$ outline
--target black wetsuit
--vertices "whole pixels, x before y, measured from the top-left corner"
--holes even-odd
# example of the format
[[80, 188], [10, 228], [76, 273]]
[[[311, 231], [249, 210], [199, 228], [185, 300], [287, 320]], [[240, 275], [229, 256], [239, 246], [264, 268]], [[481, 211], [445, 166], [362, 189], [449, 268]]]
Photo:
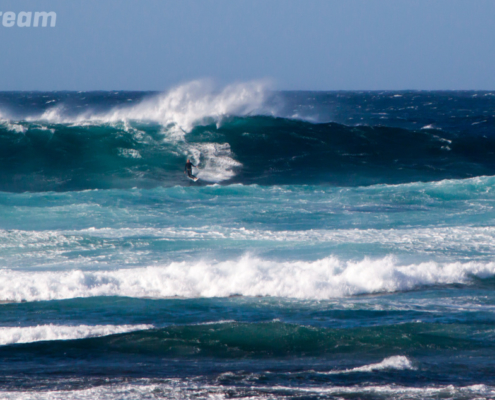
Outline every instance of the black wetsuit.
[[192, 167], [196, 167], [189, 161], [190, 162], [186, 162], [185, 169], [186, 174], [187, 172], [188, 177], [195, 177], [192, 174]]

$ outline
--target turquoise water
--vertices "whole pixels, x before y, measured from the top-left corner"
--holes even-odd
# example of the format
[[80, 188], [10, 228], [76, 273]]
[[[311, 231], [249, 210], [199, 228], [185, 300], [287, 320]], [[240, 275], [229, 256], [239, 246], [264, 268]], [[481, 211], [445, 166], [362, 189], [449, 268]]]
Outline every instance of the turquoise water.
[[[420, 93], [282, 93], [259, 101], [257, 91], [250, 100], [233, 106], [218, 93], [197, 99], [198, 104], [230, 104], [224, 116], [210, 110], [194, 120], [158, 102], [158, 115], [146, 105], [160, 94], [112, 93], [3, 93], [0, 97], [1, 124], [0, 229], [0, 398], [15, 399], [283, 398], [461, 398], [494, 398], [495, 322], [495, 227], [495, 182], [489, 124], [493, 124], [493, 99], [485, 93]], [[182, 172], [185, 156], [200, 164], [198, 185], [187, 180]], [[352, 124], [350, 118], [363, 118], [364, 123]], [[78, 110], [84, 99], [92, 106]]]

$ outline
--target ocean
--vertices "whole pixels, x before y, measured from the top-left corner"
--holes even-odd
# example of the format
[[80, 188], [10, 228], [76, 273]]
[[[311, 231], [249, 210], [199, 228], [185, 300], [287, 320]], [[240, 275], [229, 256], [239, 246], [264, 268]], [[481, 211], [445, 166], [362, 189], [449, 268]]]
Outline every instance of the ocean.
[[[260, 82], [239, 83], [219, 89], [197, 80], [164, 92], [0, 92], [0, 399], [222, 399], [226, 398], [279, 399], [495, 399], [495, 92], [467, 91], [333, 91], [273, 91]], [[198, 183], [185, 178], [185, 159], [191, 158]]]

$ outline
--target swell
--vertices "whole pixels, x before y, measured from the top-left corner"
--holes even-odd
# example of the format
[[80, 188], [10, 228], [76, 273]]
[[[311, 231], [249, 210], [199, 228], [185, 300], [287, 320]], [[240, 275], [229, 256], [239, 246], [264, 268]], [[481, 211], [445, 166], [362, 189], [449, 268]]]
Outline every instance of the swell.
[[[228, 396], [248, 390], [256, 398], [274, 391], [289, 395], [314, 392], [358, 393], [369, 392], [366, 386], [371, 385], [379, 392], [383, 390], [395, 398], [397, 393], [404, 394], [404, 385], [419, 393], [419, 399], [432, 388], [438, 390], [455, 378], [455, 385], [495, 384], [490, 367], [495, 351], [492, 332], [493, 325], [415, 323], [342, 329], [318, 328], [272, 321], [248, 323], [231, 322], [191, 325], [179, 325], [76, 340], [57, 340], [0, 346], [1, 369], [9, 372], [5, 379], [0, 379], [0, 388], [29, 390], [41, 388], [44, 392], [54, 386], [56, 390], [81, 389], [91, 387], [91, 379], [96, 378], [95, 386], [118, 388], [116, 380], [124, 376], [128, 392], [123, 397], [136, 394], [136, 386], [132, 386], [132, 380], [146, 377], [154, 383], [148, 393], [155, 396], [161, 379], [173, 378], [174, 390], [169, 398], [177, 398], [177, 386], [183, 378], [187, 387], [202, 391], [224, 391]], [[25, 378], [21, 370], [34, 377]], [[64, 390], [63, 396], [71, 394]], [[102, 382], [101, 375], [107, 378]]]
[[64, 191], [103, 188], [126, 188], [138, 186], [144, 188], [158, 186], [164, 169], [171, 171], [169, 181], [173, 181], [173, 169], [182, 164], [183, 158], [177, 153], [177, 149], [161, 143], [162, 137], [157, 126], [148, 128], [145, 134], [137, 129], [129, 130], [126, 126], [94, 125], [85, 126], [62, 124], [39, 124], [26, 122], [14, 132], [11, 127], [0, 125], [0, 191]]
[[246, 182], [266, 184], [283, 183], [305, 183], [345, 185], [365, 185], [381, 183], [398, 183], [463, 178], [482, 175], [492, 175], [495, 171], [495, 137], [455, 134], [433, 130], [412, 130], [378, 126], [349, 126], [332, 123], [313, 124], [303, 121], [259, 116], [250, 118], [237, 118], [215, 130], [212, 126], [197, 127], [191, 132], [191, 136], [198, 139], [215, 133], [227, 141], [236, 157], [244, 166], [240, 172], [238, 179]]
[[217, 182], [272, 185], [277, 184], [326, 184], [344, 186], [368, 185], [382, 183], [389, 184], [462, 178], [495, 174], [495, 137], [457, 134], [428, 130], [411, 130], [378, 126], [348, 126], [332, 123], [316, 124], [303, 121], [271, 117], [256, 116], [227, 118], [219, 125], [198, 125], [187, 134], [176, 125], [165, 127], [154, 123], [134, 122], [58, 124], [35, 122], [0, 123], [0, 191], [70, 191], [75, 190], [190, 185], [183, 173], [183, 163], [188, 156], [200, 167], [194, 170], [203, 183]]
[[390, 357], [400, 352], [404, 354], [426, 354], [433, 351], [483, 351], [493, 353], [495, 349], [491, 334], [492, 326], [479, 326], [473, 327], [457, 324], [445, 325], [439, 324], [417, 323], [345, 329], [332, 329], [301, 326], [274, 321], [266, 323], [245, 323], [231, 322], [167, 327], [158, 329], [149, 329], [94, 338], [87, 338], [76, 340], [60, 340], [4, 346], [0, 347], [0, 353], [3, 357], [18, 356], [25, 352], [35, 356], [58, 356], [63, 353], [70, 357], [92, 357], [120, 353], [184, 358], [213, 357], [221, 358], [319, 356], [327, 355], [333, 357], [362, 353], [376, 357]]

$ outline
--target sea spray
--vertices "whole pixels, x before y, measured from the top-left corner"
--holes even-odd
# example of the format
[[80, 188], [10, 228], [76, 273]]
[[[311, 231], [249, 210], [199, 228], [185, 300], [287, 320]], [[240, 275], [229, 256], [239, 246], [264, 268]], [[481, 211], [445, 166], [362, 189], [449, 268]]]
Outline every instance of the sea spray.
[[[0, 397], [9, 399], [250, 398], [494, 398], [494, 334], [495, 231], [494, 96], [492, 92], [270, 92], [264, 84], [246, 83], [213, 90], [203, 83], [192, 82], [166, 92], [0, 92]], [[186, 157], [201, 165], [199, 183], [186, 181], [183, 170]]]
[[64, 115], [65, 107], [60, 105], [48, 109], [38, 116], [28, 116], [27, 121], [46, 121], [51, 123], [78, 124], [90, 122], [101, 124], [132, 120], [149, 121], [155, 122], [164, 126], [175, 125], [185, 131], [190, 131], [195, 125], [206, 125], [212, 122], [220, 125], [224, 117], [265, 114], [273, 114], [274, 109], [264, 109], [265, 101], [270, 95], [268, 91], [268, 82], [260, 81], [233, 84], [217, 90], [211, 81], [197, 80], [176, 87], [162, 94], [154, 95], [144, 99], [136, 105], [119, 106], [107, 112], [100, 112], [92, 110], [85, 111], [75, 116]]

